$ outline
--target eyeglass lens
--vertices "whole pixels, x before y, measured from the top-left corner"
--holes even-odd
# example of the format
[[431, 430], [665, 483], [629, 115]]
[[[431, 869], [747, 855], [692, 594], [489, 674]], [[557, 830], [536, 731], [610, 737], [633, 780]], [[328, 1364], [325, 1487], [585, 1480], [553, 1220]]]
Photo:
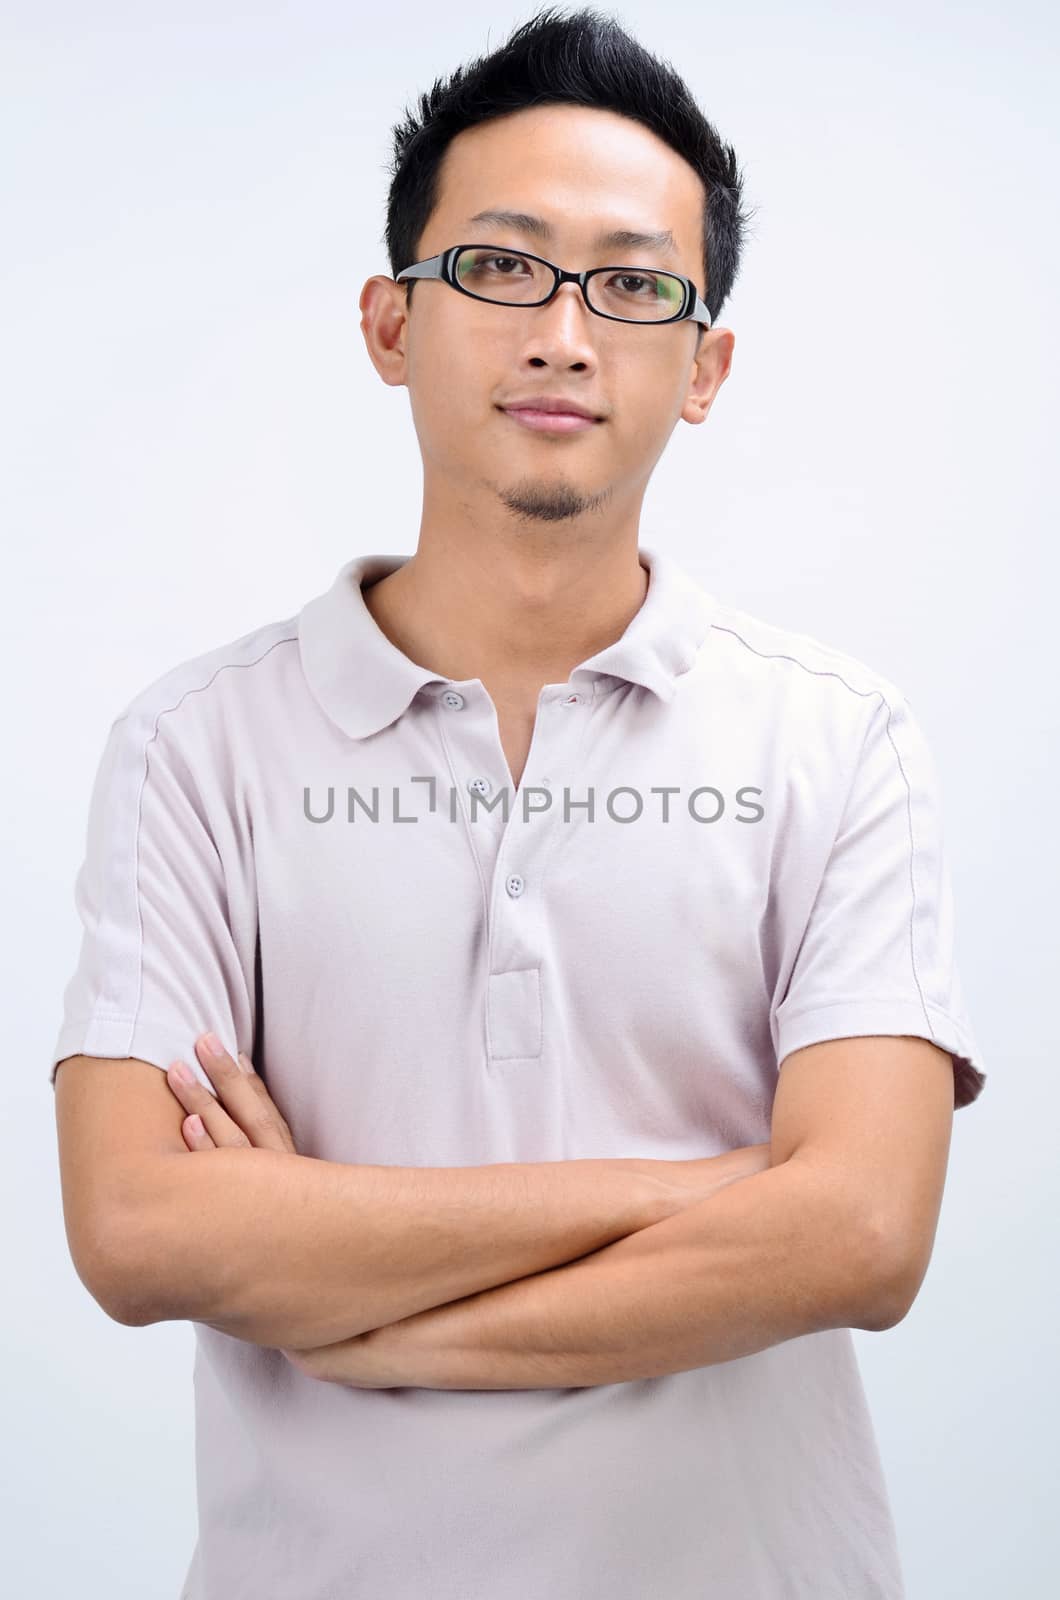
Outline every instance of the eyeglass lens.
[[[658, 321], [673, 317], [682, 307], [685, 292], [682, 280], [669, 273], [641, 267], [614, 267], [590, 276], [585, 286], [592, 307], [609, 316], [634, 321]], [[520, 253], [473, 247], [462, 249], [454, 263], [454, 275], [463, 287], [484, 298], [510, 304], [531, 304], [543, 302], [554, 287], [554, 275], [546, 265]]]

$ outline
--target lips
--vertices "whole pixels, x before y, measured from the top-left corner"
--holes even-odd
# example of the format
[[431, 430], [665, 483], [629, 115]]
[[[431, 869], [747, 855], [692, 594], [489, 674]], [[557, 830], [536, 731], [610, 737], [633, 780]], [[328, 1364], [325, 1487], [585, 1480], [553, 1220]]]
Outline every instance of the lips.
[[591, 416], [562, 410], [544, 409], [534, 406], [501, 407], [501, 409], [514, 421], [524, 427], [534, 431], [555, 434], [565, 434], [585, 431], [596, 426], [598, 420]]
[[591, 420], [601, 420], [592, 410], [572, 397], [538, 394], [527, 396], [524, 400], [504, 403], [500, 407], [508, 411], [526, 410], [556, 414], [569, 414], [578, 415]]

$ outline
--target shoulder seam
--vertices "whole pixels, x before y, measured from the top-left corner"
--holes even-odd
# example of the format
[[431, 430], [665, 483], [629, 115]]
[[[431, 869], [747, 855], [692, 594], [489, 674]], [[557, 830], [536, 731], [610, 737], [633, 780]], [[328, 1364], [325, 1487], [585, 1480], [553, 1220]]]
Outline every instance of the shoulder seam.
[[[298, 635], [296, 631], [272, 642], [259, 656], [250, 661], [225, 661], [216, 667], [207, 681], [184, 690], [179, 699], [170, 706], [164, 707], [156, 713], [152, 733], [146, 742], [150, 742], [157, 734], [159, 723], [162, 717], [178, 709], [190, 695], [206, 692], [223, 671], [233, 669], [245, 670], [256, 666], [281, 644], [297, 643]], [[141, 696], [137, 694], [126, 710], [116, 719], [113, 726], [131, 716], [136, 708]], [[180, 671], [178, 666], [174, 671]]]
[[[765, 660], [781, 659], [789, 661], [798, 666], [809, 675], [835, 677], [852, 693], [861, 698], [866, 698], [877, 693], [890, 710], [891, 703], [882, 688], [876, 687], [861, 689], [855, 688], [840, 671], [813, 668], [799, 658], [784, 651], [766, 652], [754, 645], [735, 628], [714, 621], [711, 625], [712, 630], [730, 634], [754, 654]], [[823, 654], [835, 657], [842, 657], [844, 652], [834, 651], [823, 645], [816, 645]], [[889, 688], [896, 691], [900, 698], [905, 698], [898, 686], [886, 680]], [[865, 667], [866, 672], [871, 676], [872, 669]], [[882, 678], [883, 674], [875, 674]]]
[[297, 642], [297, 632], [275, 640], [260, 655], [250, 662], [224, 662], [216, 668], [206, 683], [187, 689], [173, 706], [165, 707], [157, 713], [151, 734], [144, 742], [142, 752], [144, 767], [137, 799], [137, 815], [134, 839], [134, 867], [133, 880], [138, 926], [138, 956], [137, 987], [130, 1028], [135, 1029], [139, 1018], [143, 989], [143, 972], [144, 940], [140, 875], [140, 837], [143, 820], [143, 797], [150, 773], [149, 745], [156, 740], [162, 717], [178, 709], [189, 695], [202, 692], [210, 687], [222, 671], [232, 668], [245, 668], [256, 666], [281, 644]]
[[[917, 903], [916, 870], [916, 844], [913, 829], [911, 785], [891, 725], [896, 705], [908, 705], [908, 699], [896, 684], [888, 682], [888, 687], [896, 692], [895, 705], [880, 687], [857, 689], [839, 671], [813, 668], [795, 656], [783, 651], [767, 652], [758, 649], [735, 628], [714, 622], [711, 627], [729, 634], [762, 659], [780, 659], [790, 661], [810, 675], [834, 677], [858, 698], [879, 697], [887, 713], [885, 733], [893, 752], [904, 787], [909, 853], [910, 910], [909, 915], [909, 953], [912, 976], [929, 1036], [934, 1040], [936, 1036], [932, 1027], [927, 1003], [917, 964], [915, 938]], [[851, 786], [855, 781], [862, 756], [860, 752], [851, 773]], [[842, 654], [817, 646], [833, 656]]]
[[909, 843], [909, 881], [911, 898], [909, 920], [909, 951], [912, 974], [929, 1034], [934, 1041], [936, 1035], [932, 1026], [927, 1003], [917, 965], [915, 939], [917, 908], [916, 863], [916, 845], [913, 826], [912, 790], [910, 781], [902, 760], [902, 756], [891, 728], [893, 709], [886, 701], [888, 713], [886, 727], [886, 734], [894, 754], [905, 788], [906, 815]]

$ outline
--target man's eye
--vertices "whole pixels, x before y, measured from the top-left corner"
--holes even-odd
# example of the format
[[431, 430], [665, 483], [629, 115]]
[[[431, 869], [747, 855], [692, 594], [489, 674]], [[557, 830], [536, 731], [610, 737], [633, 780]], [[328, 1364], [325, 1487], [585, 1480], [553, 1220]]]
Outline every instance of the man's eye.
[[[505, 262], [513, 264], [517, 267], [526, 264], [520, 258], [509, 256], [491, 256], [485, 258], [477, 264], [501, 262]], [[511, 274], [501, 274], [504, 275], [513, 275]]]
[[622, 285], [624, 292], [636, 292], [628, 290], [628, 284], [648, 286], [654, 293], [656, 288], [655, 280], [644, 275], [622, 274], [612, 281]]

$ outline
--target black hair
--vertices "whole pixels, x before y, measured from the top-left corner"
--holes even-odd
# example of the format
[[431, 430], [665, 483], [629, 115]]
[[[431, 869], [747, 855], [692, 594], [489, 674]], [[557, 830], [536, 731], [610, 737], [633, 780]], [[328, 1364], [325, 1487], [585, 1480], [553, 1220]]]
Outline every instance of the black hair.
[[[385, 241], [392, 276], [418, 259], [419, 241], [437, 202], [441, 163], [450, 141], [464, 129], [512, 112], [547, 103], [579, 105], [613, 111], [644, 124], [688, 162], [704, 184], [702, 296], [715, 324], [739, 269], [746, 226], [754, 212], [741, 209], [743, 180], [733, 147], [723, 142], [672, 65], [653, 56], [612, 18], [588, 7], [567, 15], [549, 5], [514, 30], [502, 46], [441, 78], [394, 127]], [[410, 304], [414, 279], [404, 284]]]

